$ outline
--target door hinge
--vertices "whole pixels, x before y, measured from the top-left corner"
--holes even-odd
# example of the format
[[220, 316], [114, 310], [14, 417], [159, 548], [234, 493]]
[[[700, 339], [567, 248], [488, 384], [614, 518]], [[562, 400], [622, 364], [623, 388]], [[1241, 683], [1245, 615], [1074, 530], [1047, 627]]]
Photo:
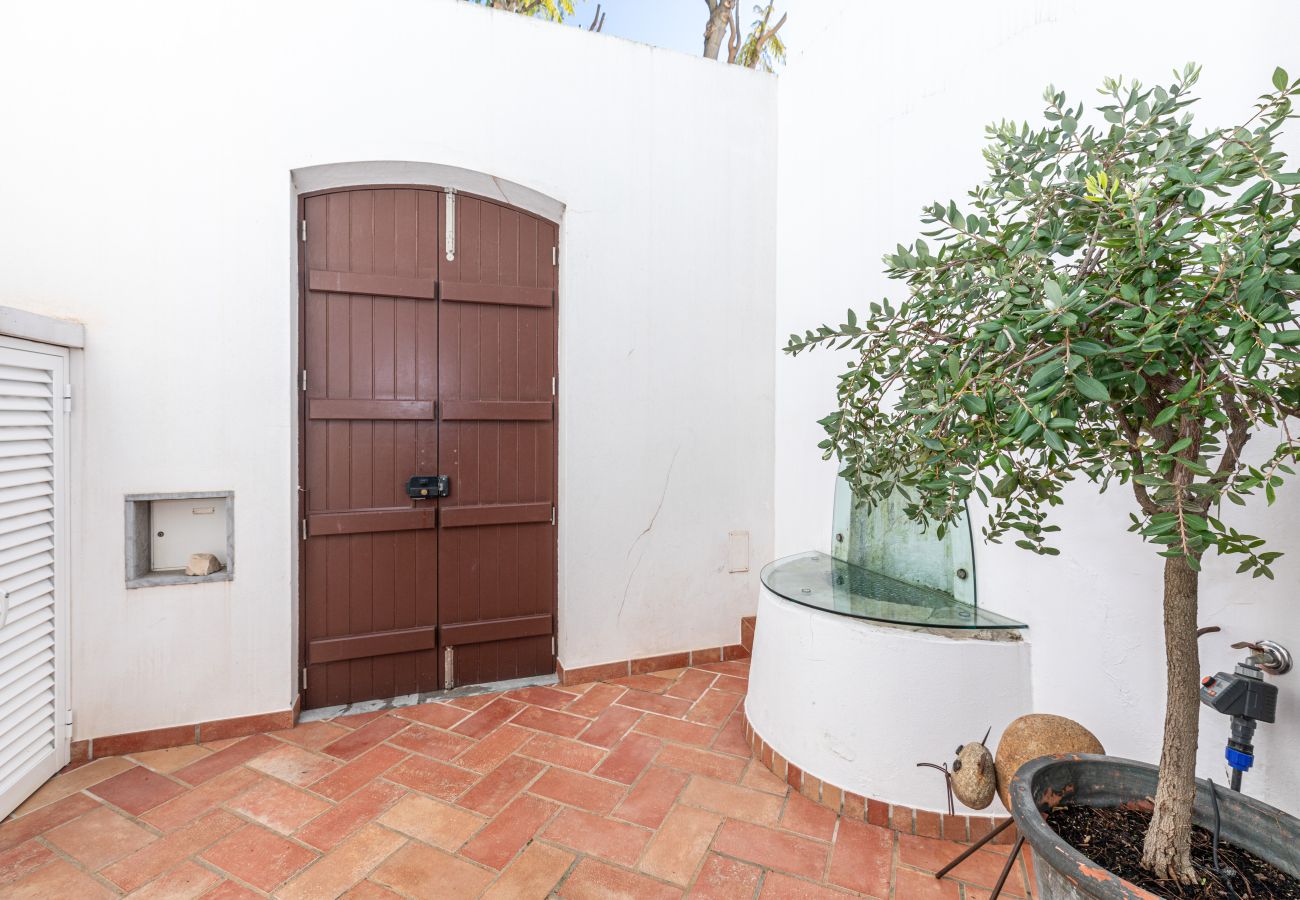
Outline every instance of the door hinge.
[[552, 397], [556, 396], [557, 392], [557, 380], [556, 376], [552, 376]]
[[552, 250], [552, 261], [553, 267], [558, 265], [558, 247], [553, 245]]
[[308, 675], [308, 668], [302, 667], [300, 675], [300, 688], [303, 692], [307, 689]]
[[555, 635], [552, 635], [551, 644], [551, 653], [553, 657], [556, 656], [557, 650], [557, 640]]
[[450, 690], [455, 687], [454, 674], [454, 646], [449, 646], [444, 649], [444, 681], [443, 690]]
[[308, 373], [306, 369], [301, 370], [301, 376], [300, 380], [301, 390], [305, 392], [307, 390], [308, 382]]
[[74, 723], [74, 711], [70, 708], [66, 710], [65, 725], [71, 728]]
[[556, 524], [556, 508], [553, 504], [551, 512], [551, 524], [554, 525]]
[[304, 243], [307, 239], [307, 219], [302, 219], [300, 223], [300, 238]]
[[63, 408], [65, 413], [69, 413], [73, 410], [72, 390], [72, 386], [70, 383], [64, 385], [63, 396]]
[[301, 519], [301, 534], [302, 540], [306, 541], [308, 538], [308, 522], [306, 518]]

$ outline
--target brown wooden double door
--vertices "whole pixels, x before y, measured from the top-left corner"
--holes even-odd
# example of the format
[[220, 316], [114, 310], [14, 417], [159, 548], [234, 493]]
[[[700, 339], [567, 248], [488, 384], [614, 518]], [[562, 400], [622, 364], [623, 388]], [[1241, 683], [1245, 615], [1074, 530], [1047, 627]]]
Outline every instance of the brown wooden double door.
[[[556, 225], [518, 210], [469, 196], [422, 188], [366, 188], [307, 195], [302, 200], [301, 304], [302, 414], [302, 649], [305, 671], [304, 709], [553, 672], [556, 587]], [[412, 500], [406, 485], [415, 476], [448, 475], [450, 496]]]

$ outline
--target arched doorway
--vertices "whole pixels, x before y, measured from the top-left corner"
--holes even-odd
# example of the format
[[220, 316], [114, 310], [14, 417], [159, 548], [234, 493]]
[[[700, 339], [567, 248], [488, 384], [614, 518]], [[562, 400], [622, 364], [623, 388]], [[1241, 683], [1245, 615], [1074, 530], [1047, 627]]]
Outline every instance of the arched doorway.
[[558, 228], [553, 221], [500, 202], [442, 187], [375, 184], [315, 191], [299, 195], [301, 560], [300, 585], [304, 709], [551, 673], [555, 665], [557, 429], [556, 425]]

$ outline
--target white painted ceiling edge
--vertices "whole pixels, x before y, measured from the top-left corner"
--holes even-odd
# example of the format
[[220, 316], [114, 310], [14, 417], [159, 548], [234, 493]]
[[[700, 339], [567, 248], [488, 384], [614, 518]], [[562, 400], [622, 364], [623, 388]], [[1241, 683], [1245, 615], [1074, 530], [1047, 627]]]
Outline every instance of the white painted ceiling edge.
[[526, 186], [485, 173], [444, 164], [410, 161], [357, 161], [316, 165], [293, 169], [291, 175], [294, 191], [298, 194], [349, 187], [376, 185], [425, 185], [432, 187], [452, 188], [512, 206], [559, 224], [565, 208], [564, 203]]

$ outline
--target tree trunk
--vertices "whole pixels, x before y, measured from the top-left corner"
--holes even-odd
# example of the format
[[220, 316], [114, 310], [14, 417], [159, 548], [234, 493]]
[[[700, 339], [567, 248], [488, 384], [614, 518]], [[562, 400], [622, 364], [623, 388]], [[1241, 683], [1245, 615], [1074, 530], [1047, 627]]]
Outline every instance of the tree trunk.
[[731, 11], [735, 4], [735, 0], [706, 0], [710, 10], [704, 34], [704, 56], [714, 60], [718, 59], [722, 43], [730, 25]]
[[1195, 877], [1190, 858], [1190, 842], [1195, 784], [1195, 761], [1198, 738], [1199, 697], [1199, 660], [1196, 634], [1199, 574], [1181, 558], [1166, 558], [1164, 573], [1164, 626], [1167, 682], [1167, 696], [1162, 749], [1153, 817], [1145, 838], [1142, 863], [1146, 868], [1160, 876], [1184, 883], [1195, 883]]

